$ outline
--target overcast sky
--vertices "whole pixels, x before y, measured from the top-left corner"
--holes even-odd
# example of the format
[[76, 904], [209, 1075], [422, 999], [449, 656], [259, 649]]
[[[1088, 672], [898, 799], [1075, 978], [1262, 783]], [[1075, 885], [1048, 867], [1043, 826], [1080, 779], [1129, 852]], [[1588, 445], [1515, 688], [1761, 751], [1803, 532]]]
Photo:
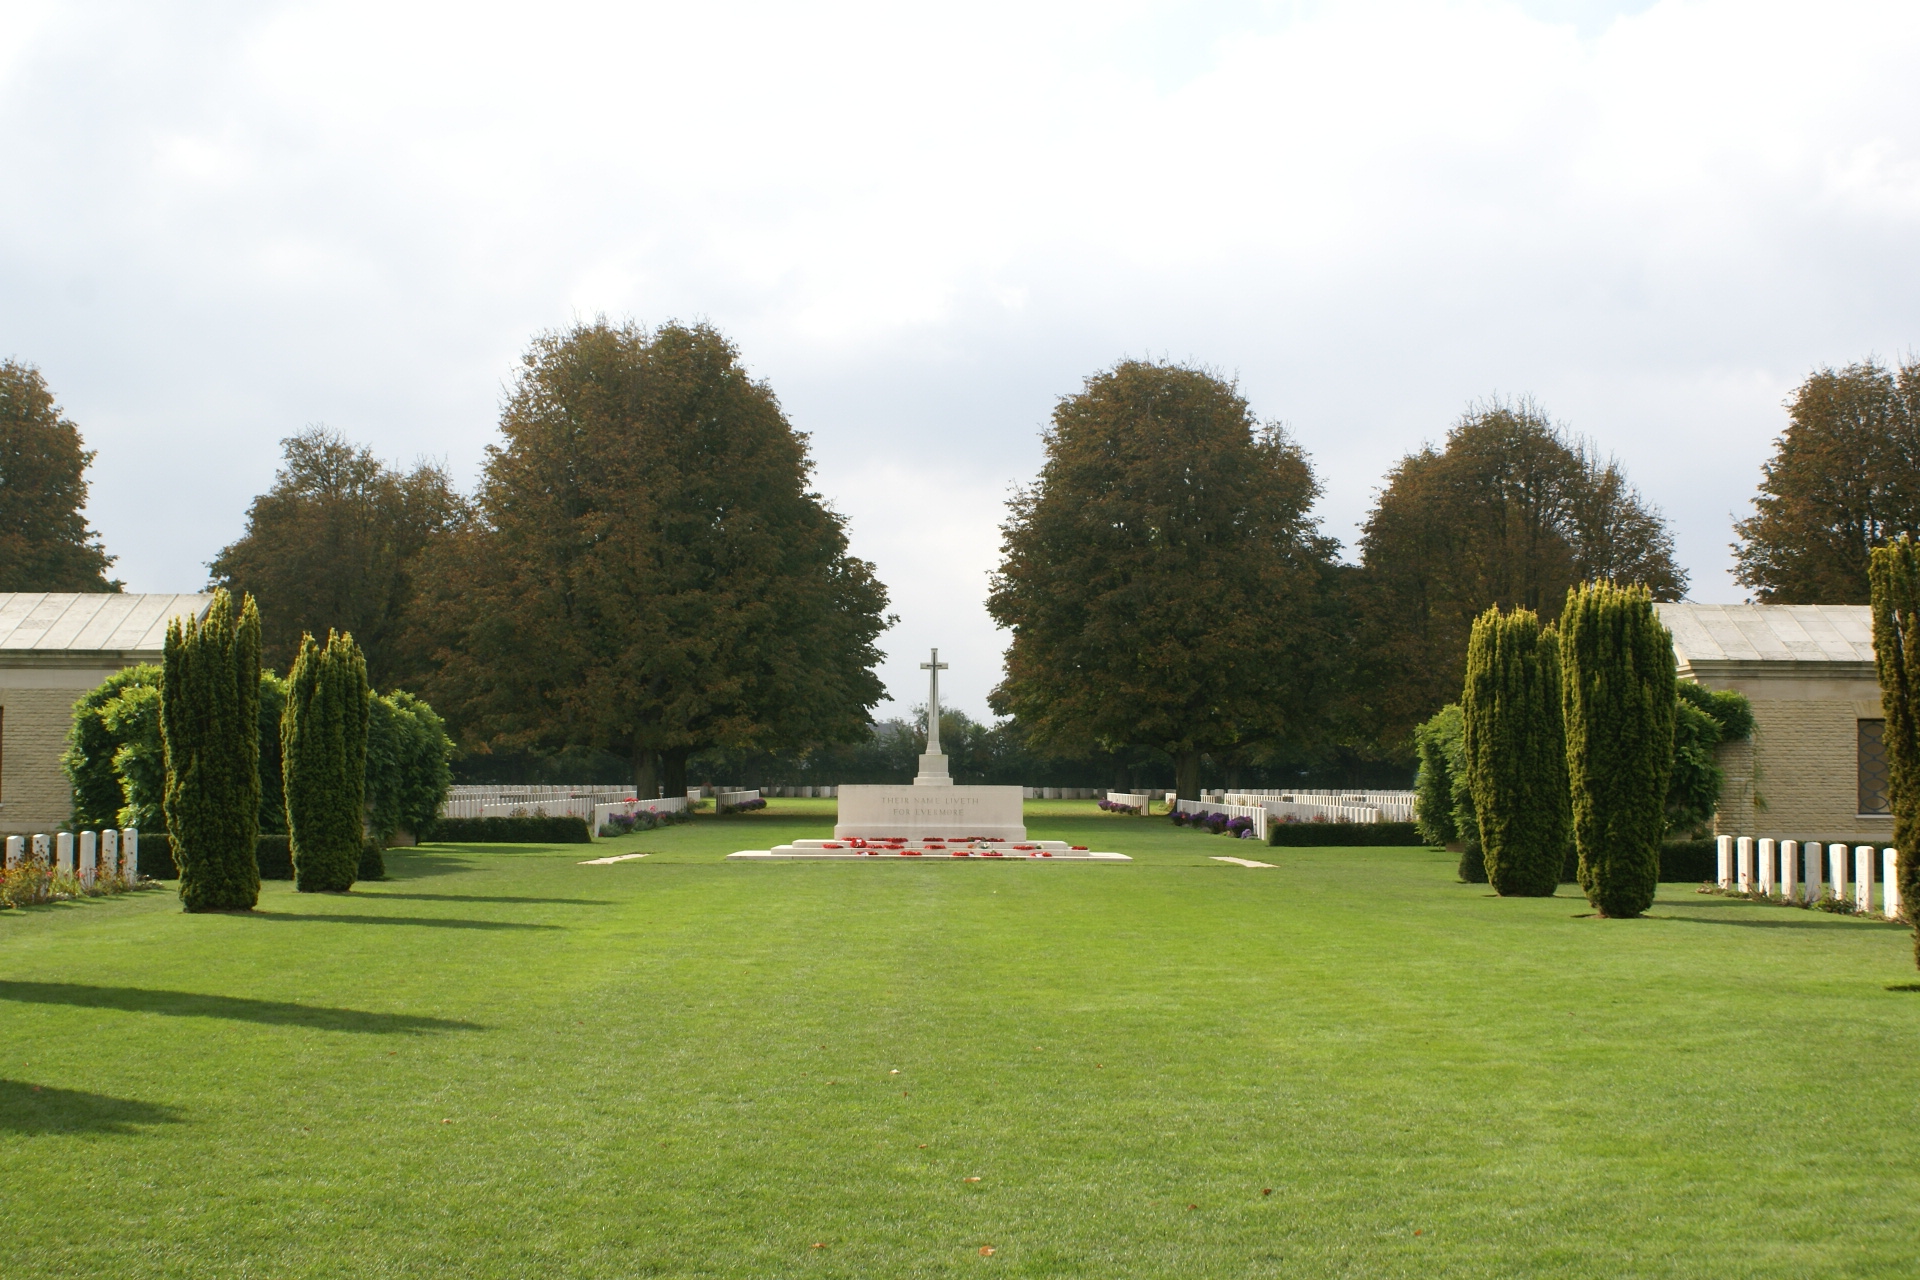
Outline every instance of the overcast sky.
[[924, 699], [924, 648], [942, 646], [949, 701], [982, 716], [1004, 642], [981, 607], [1008, 488], [1033, 476], [1050, 408], [1092, 372], [1130, 355], [1199, 363], [1236, 378], [1260, 416], [1287, 422], [1324, 480], [1324, 528], [1350, 548], [1383, 473], [1479, 398], [1526, 395], [1613, 454], [1672, 522], [1699, 601], [1742, 599], [1727, 572], [1731, 520], [1745, 511], [1790, 390], [1813, 368], [1920, 348], [1920, 11], [1915, 3], [1262, 3], [684, 4], [19, 4], [0, 0], [0, 355], [38, 365], [97, 456], [90, 512], [131, 591], [194, 591], [275, 471], [281, 437], [322, 422], [397, 462], [438, 457], [471, 484], [518, 356], [534, 333], [585, 318], [710, 320], [731, 336], [812, 441], [819, 484], [894, 594], [886, 676], [901, 705]]

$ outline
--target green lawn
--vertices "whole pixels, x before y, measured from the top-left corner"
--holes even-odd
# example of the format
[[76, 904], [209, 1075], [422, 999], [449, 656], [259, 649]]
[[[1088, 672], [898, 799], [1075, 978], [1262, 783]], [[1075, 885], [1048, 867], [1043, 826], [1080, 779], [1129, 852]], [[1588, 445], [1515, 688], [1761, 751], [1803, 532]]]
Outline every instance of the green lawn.
[[[1092, 816], [1092, 802], [1031, 804], [1032, 833], [1133, 854], [1133, 865], [958, 861], [726, 865], [720, 855], [819, 830], [832, 802], [776, 801], [773, 810], [583, 847], [471, 846], [392, 855], [392, 880], [325, 897], [270, 884], [254, 917], [182, 915], [171, 892], [0, 914], [0, 1164], [5, 1276], [1517, 1276], [1910, 1276], [1920, 1272], [1920, 1010], [1908, 933], [1895, 927], [1711, 898], [1666, 885], [1650, 919], [1599, 922], [1578, 898], [1504, 901], [1455, 882], [1452, 856], [1414, 849], [1267, 850], [1136, 819]], [[1251, 871], [1208, 860], [1215, 853], [1269, 858], [1279, 869]], [[579, 859], [641, 849], [649, 859], [593, 868]]]

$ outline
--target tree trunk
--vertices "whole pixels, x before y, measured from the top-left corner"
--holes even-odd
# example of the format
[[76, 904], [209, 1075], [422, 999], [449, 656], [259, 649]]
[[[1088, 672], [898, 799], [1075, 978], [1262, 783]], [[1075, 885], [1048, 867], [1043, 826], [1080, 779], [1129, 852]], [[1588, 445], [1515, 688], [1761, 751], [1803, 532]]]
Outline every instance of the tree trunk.
[[1175, 754], [1176, 794], [1179, 799], [1198, 801], [1200, 797], [1200, 775], [1201, 753], [1197, 750], [1179, 752]]
[[660, 752], [662, 793], [669, 797], [685, 795], [687, 791], [686, 766], [689, 753], [685, 748]]
[[636, 739], [631, 751], [633, 781], [636, 797], [643, 801], [660, 798], [659, 759], [658, 753], [642, 748]]

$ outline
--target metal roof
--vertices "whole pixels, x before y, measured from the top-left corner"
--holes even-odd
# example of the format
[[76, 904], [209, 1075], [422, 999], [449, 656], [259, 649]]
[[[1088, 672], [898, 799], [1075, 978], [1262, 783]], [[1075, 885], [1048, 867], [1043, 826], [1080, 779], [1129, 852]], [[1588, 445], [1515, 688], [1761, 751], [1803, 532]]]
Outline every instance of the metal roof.
[[139, 594], [101, 593], [0, 593], [0, 651], [27, 651], [45, 653], [125, 652], [161, 654], [168, 622], [174, 618], [196, 618], [204, 614], [213, 597], [208, 594]]
[[1684, 666], [1705, 663], [1822, 663], [1873, 664], [1871, 609], [1864, 605], [1725, 605], [1660, 602], [1655, 606], [1661, 619], [1673, 634], [1676, 656]]

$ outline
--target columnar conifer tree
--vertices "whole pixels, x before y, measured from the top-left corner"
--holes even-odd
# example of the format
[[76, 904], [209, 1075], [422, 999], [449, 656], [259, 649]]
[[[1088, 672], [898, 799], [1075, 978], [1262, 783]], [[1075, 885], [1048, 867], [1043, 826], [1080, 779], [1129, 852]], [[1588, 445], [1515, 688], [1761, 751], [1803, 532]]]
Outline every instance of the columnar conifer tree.
[[1562, 724], [1558, 642], [1554, 631], [1542, 628], [1536, 612], [1517, 608], [1504, 616], [1495, 606], [1476, 619], [1470, 636], [1463, 704], [1468, 781], [1473, 796], [1488, 881], [1501, 896], [1552, 896], [1564, 863], [1570, 821], [1566, 745]]
[[259, 616], [253, 599], [247, 596], [236, 619], [231, 594], [219, 589], [204, 619], [170, 622], [165, 643], [161, 693], [161, 727], [166, 775], [164, 808], [175, 860], [181, 872], [180, 894], [187, 911], [250, 910], [257, 901], [260, 883], [256, 855], [259, 796], [257, 714], [260, 638]]
[[1605, 917], [1633, 917], [1645, 911], [1654, 897], [1672, 761], [1676, 671], [1670, 632], [1658, 621], [1648, 589], [1597, 582], [1570, 589], [1560, 622], [1563, 712], [1574, 832], [1578, 850], [1580, 882], [1594, 907]]
[[[1920, 803], [1920, 691], [1920, 549], [1908, 535], [1875, 549], [1871, 552], [1870, 579], [1875, 651], [1885, 722], [1889, 806], [1894, 814], [1898, 885], [1903, 910], [1909, 920], [1920, 919]], [[1916, 963], [1920, 965], [1920, 935], [1916, 936]]]
[[364, 838], [365, 812], [364, 799], [369, 697], [365, 658], [351, 636], [331, 631], [324, 647], [305, 634], [288, 679], [287, 704], [281, 727], [282, 762], [290, 839], [297, 889], [302, 892], [342, 892], [350, 889], [357, 875]]

